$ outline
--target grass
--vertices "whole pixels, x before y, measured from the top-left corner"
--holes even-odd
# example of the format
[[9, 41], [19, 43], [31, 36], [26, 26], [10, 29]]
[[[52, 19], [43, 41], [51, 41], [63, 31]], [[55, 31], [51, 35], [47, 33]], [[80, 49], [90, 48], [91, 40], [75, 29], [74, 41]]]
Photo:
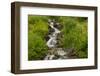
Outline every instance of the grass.
[[60, 26], [62, 27], [61, 32], [61, 37], [59, 37], [59, 39], [58, 43], [59, 47], [66, 48], [74, 48], [75, 50], [74, 52], [77, 57], [80, 58], [87, 58], [88, 56], [88, 52], [87, 48], [88, 44], [87, 28], [88, 30], [87, 25], [88, 21], [87, 18], [83, 17], [69, 17], [65, 16], [67, 17], [63, 16], [41, 16], [29, 15], [28, 18], [28, 60], [43, 60], [43, 59], [46, 55], [48, 51], [48, 48], [46, 44], [46, 39], [44, 38], [48, 35], [49, 31], [48, 23], [48, 19], [54, 19], [61, 24]]

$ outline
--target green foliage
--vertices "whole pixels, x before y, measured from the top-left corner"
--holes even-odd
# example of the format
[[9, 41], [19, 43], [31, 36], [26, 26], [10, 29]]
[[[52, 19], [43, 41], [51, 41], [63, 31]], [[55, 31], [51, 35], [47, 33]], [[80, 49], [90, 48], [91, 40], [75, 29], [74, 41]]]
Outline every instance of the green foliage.
[[28, 59], [31, 60], [40, 60], [44, 58], [45, 57], [48, 50], [48, 48], [46, 44], [46, 40], [45, 38], [47, 35], [49, 31], [48, 26], [48, 19], [54, 19], [61, 24], [59, 25], [63, 27], [61, 30], [61, 35], [62, 35], [59, 39], [59, 47], [66, 48], [74, 48], [75, 52], [75, 55], [79, 58], [87, 58], [88, 54], [87, 52], [88, 46], [87, 25], [88, 21], [87, 23], [87, 18], [83, 17], [69, 17], [65, 16], [67, 17], [63, 16], [35, 16], [29, 15], [28, 18]]
[[87, 38], [88, 40], [87, 35], [87, 22], [86, 18], [78, 17], [80, 18], [76, 17], [78, 18], [72, 17], [68, 18], [69, 17], [64, 18], [63, 23], [62, 21], [63, 25], [62, 33], [64, 37], [63, 36], [60, 40], [60, 43], [63, 43], [59, 45], [63, 46], [63, 48], [74, 48], [75, 50], [75, 54], [76, 52], [77, 57], [84, 58], [88, 57], [87, 56], [87, 49], [88, 43], [86, 42], [88, 42]]
[[29, 58], [28, 56], [29, 60], [34, 60], [32, 59], [36, 60], [43, 59], [47, 51], [47, 48], [45, 38], [44, 39], [45, 36], [48, 32], [48, 28], [47, 21], [44, 20], [47, 20], [43, 17], [39, 16], [29, 16], [28, 21], [29, 19], [28, 24], [29, 22], [28, 27], [29, 27], [28, 30], [28, 54]]

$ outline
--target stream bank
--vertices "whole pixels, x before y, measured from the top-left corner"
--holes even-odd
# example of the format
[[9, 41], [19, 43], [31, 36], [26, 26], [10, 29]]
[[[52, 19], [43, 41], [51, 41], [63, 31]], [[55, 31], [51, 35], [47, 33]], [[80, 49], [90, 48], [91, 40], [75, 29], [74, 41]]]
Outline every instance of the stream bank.
[[[54, 20], [49, 19], [48, 21], [49, 31], [50, 31], [48, 35], [48, 39], [46, 45], [47, 45], [49, 49], [47, 54], [44, 59], [44, 60], [48, 60], [59, 59], [69, 59], [69, 56], [71, 59], [71, 54], [69, 53], [71, 53], [75, 50], [73, 48], [69, 49], [67, 49], [61, 48], [57, 46], [58, 41], [58, 37], [61, 32], [59, 28], [57, 27], [61, 26], [59, 22], [58, 22], [53, 19]], [[74, 56], [74, 58], [75, 58], [75, 57]]]

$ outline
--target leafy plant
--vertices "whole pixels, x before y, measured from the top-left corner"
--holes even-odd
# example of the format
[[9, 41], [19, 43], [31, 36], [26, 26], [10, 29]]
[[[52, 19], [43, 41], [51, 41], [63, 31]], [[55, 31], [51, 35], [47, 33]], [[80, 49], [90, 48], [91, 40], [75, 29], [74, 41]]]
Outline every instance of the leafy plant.
[[75, 52], [74, 50], [75, 55], [79, 58], [87, 58], [88, 56], [88, 46], [87, 25], [88, 21], [87, 23], [87, 18], [85, 17], [72, 17], [68, 16], [70, 17], [64, 16], [37, 16], [29, 15], [28, 18], [28, 59], [31, 60], [40, 60], [44, 59], [44, 58], [46, 55], [48, 51], [48, 48], [46, 44], [46, 39], [44, 38], [48, 35], [49, 31], [48, 23], [48, 19], [53, 19], [60, 23], [60, 25], [58, 25], [62, 27], [61, 32], [61, 36], [58, 37], [58, 46], [64, 48], [74, 48]]

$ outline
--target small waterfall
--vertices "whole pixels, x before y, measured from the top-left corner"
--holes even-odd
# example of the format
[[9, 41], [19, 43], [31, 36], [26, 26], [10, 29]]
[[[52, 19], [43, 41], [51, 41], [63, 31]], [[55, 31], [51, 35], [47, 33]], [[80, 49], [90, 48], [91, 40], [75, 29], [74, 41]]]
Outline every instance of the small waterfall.
[[57, 36], [60, 32], [60, 30], [58, 30], [58, 29], [54, 27], [54, 22], [49, 20], [49, 26], [55, 31], [50, 35], [49, 36], [50, 39], [47, 41], [47, 46], [50, 48], [56, 47], [55, 46], [57, 42]]
[[[47, 45], [50, 50], [48, 50], [49, 52], [44, 59], [45, 60], [59, 59], [62, 59], [67, 58], [66, 53], [62, 48], [58, 48], [56, 47], [57, 43], [57, 38], [59, 33], [60, 35], [61, 31], [55, 27], [54, 28], [55, 24], [56, 23], [58, 23], [54, 20], [49, 20], [51, 19], [48, 20], [50, 28], [54, 30], [54, 32], [52, 32], [47, 36], [49, 36], [49, 40], [47, 41]], [[56, 24], [59, 25], [59, 24], [60, 23]]]

